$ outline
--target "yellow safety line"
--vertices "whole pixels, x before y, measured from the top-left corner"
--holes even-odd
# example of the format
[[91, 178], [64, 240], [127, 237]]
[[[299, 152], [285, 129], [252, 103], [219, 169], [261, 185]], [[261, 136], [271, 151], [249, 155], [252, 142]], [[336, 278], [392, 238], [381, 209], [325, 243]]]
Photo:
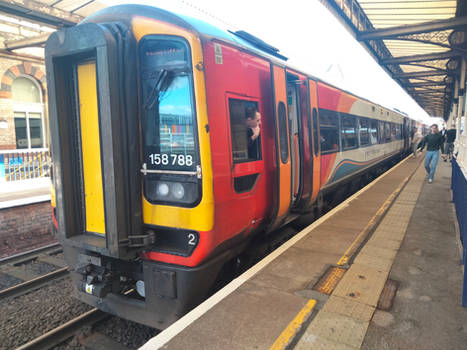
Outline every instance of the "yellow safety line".
[[307, 319], [307, 317], [312, 311], [316, 304], [316, 300], [310, 299], [307, 303], [289, 324], [280, 335], [276, 340], [269, 350], [280, 350], [285, 348], [290, 342], [295, 335], [297, 331]]
[[376, 222], [377, 219], [385, 212], [399, 192], [401, 191], [403, 186], [408, 182], [410, 175], [403, 180], [403, 181], [391, 194], [370, 220], [363, 230], [361, 231], [349, 247], [344, 254], [338, 261], [337, 265], [341, 266], [347, 264], [350, 258], [350, 253], [355, 245], [357, 244], [362, 236], [367, 233]]

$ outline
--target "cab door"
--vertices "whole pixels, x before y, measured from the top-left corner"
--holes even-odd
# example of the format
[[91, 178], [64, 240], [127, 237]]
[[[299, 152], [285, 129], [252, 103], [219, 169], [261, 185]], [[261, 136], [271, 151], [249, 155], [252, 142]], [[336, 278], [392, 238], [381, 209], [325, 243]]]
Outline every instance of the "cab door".
[[285, 68], [271, 64], [271, 77], [273, 92], [274, 114], [276, 146], [276, 165], [275, 200], [275, 213], [271, 227], [272, 230], [278, 227], [284, 222], [289, 212], [292, 198], [292, 171], [290, 155], [290, 146], [287, 105], [287, 84]]

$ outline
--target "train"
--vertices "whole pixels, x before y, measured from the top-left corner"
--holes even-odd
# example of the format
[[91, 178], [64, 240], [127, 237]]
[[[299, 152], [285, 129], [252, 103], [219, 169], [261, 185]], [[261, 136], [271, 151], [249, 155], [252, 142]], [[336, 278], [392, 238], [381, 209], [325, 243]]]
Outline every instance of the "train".
[[54, 227], [70, 269], [77, 296], [82, 301], [109, 313], [163, 330], [205, 299], [230, 264], [297, 218], [316, 217], [348, 188], [381, 171], [384, 164], [394, 164], [409, 152], [410, 145], [409, 132], [414, 124], [408, 117], [342, 90], [289, 65], [278, 49], [245, 31], [226, 31], [201, 20], [142, 5], [118, 5], [101, 10], [77, 25], [51, 34], [45, 48], [54, 193], [52, 205]]

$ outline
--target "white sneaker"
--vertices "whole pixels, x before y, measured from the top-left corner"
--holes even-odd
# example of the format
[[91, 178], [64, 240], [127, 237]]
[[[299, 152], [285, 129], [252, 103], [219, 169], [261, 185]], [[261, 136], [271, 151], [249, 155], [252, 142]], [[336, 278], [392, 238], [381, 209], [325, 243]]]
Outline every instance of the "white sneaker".
[[434, 181], [432, 179], [428, 179], [428, 183], [432, 184], [431, 183]]

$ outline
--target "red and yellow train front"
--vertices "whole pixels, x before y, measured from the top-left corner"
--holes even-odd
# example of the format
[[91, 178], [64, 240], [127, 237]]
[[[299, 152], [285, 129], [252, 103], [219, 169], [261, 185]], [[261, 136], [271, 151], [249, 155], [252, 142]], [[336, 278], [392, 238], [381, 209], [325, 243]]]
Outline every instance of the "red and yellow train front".
[[72, 274], [80, 299], [105, 311], [162, 329], [169, 325], [205, 298], [225, 262], [233, 257], [228, 249], [219, 249], [224, 237], [216, 226], [216, 214], [210, 122], [208, 118], [203, 47], [199, 36], [181, 20], [165, 11], [141, 6], [122, 6], [102, 11], [78, 26], [53, 34], [47, 43], [46, 58], [49, 75], [49, 100], [55, 188], [57, 202], [55, 210], [58, 236], [64, 247], [67, 262], [73, 269]]
[[146, 232], [153, 230], [156, 240], [154, 247], [143, 255], [147, 259], [185, 266], [197, 266], [212, 250], [212, 232], [214, 225], [214, 202], [209, 131], [209, 124], [207, 114], [202, 46], [199, 38], [191, 32], [172, 24], [158, 20], [136, 16], [132, 20], [132, 26], [139, 53], [140, 101], [143, 192], [142, 200], [143, 222]]

